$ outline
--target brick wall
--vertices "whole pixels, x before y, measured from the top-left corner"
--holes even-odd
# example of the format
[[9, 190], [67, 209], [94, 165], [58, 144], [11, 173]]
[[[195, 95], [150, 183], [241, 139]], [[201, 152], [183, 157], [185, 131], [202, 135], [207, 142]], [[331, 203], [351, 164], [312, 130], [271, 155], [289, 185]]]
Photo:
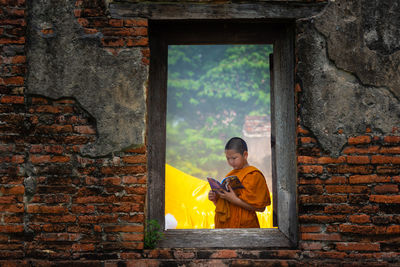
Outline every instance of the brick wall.
[[[318, 266], [339, 265], [395, 266], [399, 264], [400, 252], [400, 199], [399, 195], [400, 169], [400, 131], [394, 124], [392, 134], [383, 135], [367, 127], [364, 134], [350, 137], [339, 157], [335, 158], [323, 151], [315, 136], [302, 126], [300, 116], [297, 134], [298, 172], [298, 207], [300, 227], [300, 237], [299, 248], [290, 250], [197, 249], [163, 249], [149, 250], [143, 249], [143, 233], [145, 217], [146, 171], [146, 146], [139, 147], [100, 158], [83, 157], [79, 152], [81, 147], [97, 139], [95, 121], [73, 98], [54, 100], [40, 96], [27, 95], [25, 91], [27, 3], [23, 0], [0, 0], [0, 46], [1, 50], [0, 105], [0, 264], [4, 266], [81, 266], [152, 266], [186, 264], [199, 264], [219, 266], [300, 266], [306, 264]], [[74, 13], [85, 34], [102, 33], [102, 46], [109, 52], [115, 54], [128, 47], [141, 47], [143, 64], [149, 64], [149, 52], [146, 19], [115, 19], [108, 16], [101, 1], [78, 1]], [[43, 35], [52, 34], [52, 29], [42, 29]], [[299, 84], [296, 90], [299, 96], [303, 92]]]

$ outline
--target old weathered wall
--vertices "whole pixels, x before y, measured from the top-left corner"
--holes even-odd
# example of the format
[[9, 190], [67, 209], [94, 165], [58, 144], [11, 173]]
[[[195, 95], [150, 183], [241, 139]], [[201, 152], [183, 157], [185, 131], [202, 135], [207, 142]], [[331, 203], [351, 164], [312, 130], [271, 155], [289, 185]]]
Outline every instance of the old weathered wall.
[[[391, 134], [394, 127], [400, 125], [399, 82], [397, 73], [400, 67], [400, 52], [396, 48], [399, 44], [395, 18], [400, 12], [400, 7], [396, 2], [387, 9], [390, 1], [379, 1], [372, 5], [373, 1], [335, 1], [330, 4], [323, 13], [310, 20], [298, 23], [298, 47], [299, 70], [298, 75], [302, 83], [304, 90], [300, 101], [302, 105], [301, 113], [304, 125], [314, 133], [324, 149], [337, 158], [348, 137], [363, 134], [368, 128], [375, 134]], [[387, 10], [387, 16], [383, 17], [383, 10]], [[375, 39], [371, 39], [374, 32]]]
[[104, 13], [106, 10], [92, 10], [86, 15], [90, 17], [98, 17], [103, 15], [104, 19], [96, 23], [104, 30], [86, 29], [82, 26], [90, 23], [90, 19], [77, 19], [82, 11], [75, 9], [75, 1], [31, 1], [29, 5], [30, 9], [27, 36], [28, 40], [27, 53], [28, 58], [27, 93], [40, 95], [55, 99], [65, 97], [77, 99], [78, 103], [95, 119], [98, 137], [95, 141], [82, 148], [82, 153], [94, 156], [99, 156], [118, 151], [131, 146], [144, 145], [145, 105], [145, 94], [148, 69], [142, 61], [141, 48], [127, 45], [117, 50], [103, 48], [107, 47], [120, 46], [120, 41], [112, 36], [121, 34], [131, 37], [131, 43], [138, 36], [147, 35], [146, 27], [124, 32], [112, 29], [113, 25], [109, 25]]
[[[143, 245], [147, 183], [147, 167], [145, 139], [146, 95], [149, 55], [146, 14], [128, 18], [118, 18], [109, 13], [108, 4], [122, 1], [85, 0], [51, 1], [0, 0], [0, 164], [0, 264], [6, 266], [72, 266], [146, 266], [181, 265], [256, 266], [260, 265], [301, 266], [307, 264], [317, 266], [335, 265], [396, 266], [400, 264], [400, 202], [399, 193], [400, 171], [399, 44], [398, 26], [400, 7], [396, 0], [332, 0], [319, 15], [296, 21], [296, 88], [297, 124], [298, 213], [300, 235], [298, 247], [291, 249], [166, 249], [144, 250]], [[207, 1], [200, 2], [222, 5], [236, 4], [250, 1]], [[256, 1], [260, 3], [277, 2], [289, 5], [298, 1]], [[143, 1], [159, 4], [164, 1]]]

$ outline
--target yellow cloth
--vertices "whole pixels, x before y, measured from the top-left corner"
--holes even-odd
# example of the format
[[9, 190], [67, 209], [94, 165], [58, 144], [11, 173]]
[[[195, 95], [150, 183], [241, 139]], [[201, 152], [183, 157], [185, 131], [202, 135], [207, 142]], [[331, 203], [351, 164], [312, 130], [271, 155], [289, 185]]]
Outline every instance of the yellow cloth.
[[[215, 206], [212, 202], [208, 200], [208, 192], [211, 190], [208, 182], [189, 175], [167, 164], [166, 163], [165, 184], [165, 214], [171, 214], [177, 221], [177, 229], [210, 229], [214, 228]], [[263, 212], [257, 212], [257, 216], [259, 220], [261, 228], [272, 228], [272, 204]]]
[[[244, 188], [235, 190], [235, 192], [239, 198], [254, 207], [261, 209], [270, 204], [270, 194], [264, 177], [258, 169], [252, 166], [250, 166], [237, 170], [233, 170], [227, 174], [227, 176], [236, 175], [244, 186]], [[227, 201], [219, 199], [216, 206], [215, 223], [215, 228], [261, 228], [255, 211], [252, 211], [242, 208]]]

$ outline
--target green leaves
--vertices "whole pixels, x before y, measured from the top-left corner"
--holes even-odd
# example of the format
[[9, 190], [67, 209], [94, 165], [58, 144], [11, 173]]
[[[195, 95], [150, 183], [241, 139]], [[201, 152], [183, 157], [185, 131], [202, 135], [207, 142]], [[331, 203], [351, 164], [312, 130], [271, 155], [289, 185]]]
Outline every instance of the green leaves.
[[148, 220], [146, 224], [145, 234], [144, 239], [144, 248], [148, 249], [152, 249], [156, 248], [158, 241], [162, 239], [163, 235], [161, 228], [161, 227], [158, 222], [159, 221], [152, 219], [154, 220]]
[[167, 112], [167, 163], [192, 175], [205, 178], [213, 173], [222, 176], [227, 169], [224, 154], [224, 144], [231, 136], [241, 136], [245, 116], [250, 114], [259, 115], [270, 115], [269, 62], [269, 55], [272, 51], [272, 45], [175, 45], [168, 48], [168, 89]]

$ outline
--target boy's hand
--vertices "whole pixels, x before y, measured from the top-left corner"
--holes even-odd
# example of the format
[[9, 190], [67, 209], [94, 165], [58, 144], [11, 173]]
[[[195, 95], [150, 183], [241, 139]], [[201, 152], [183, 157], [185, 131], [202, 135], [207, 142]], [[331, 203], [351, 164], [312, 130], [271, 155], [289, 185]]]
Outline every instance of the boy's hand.
[[215, 205], [218, 199], [218, 197], [217, 193], [211, 190], [210, 190], [208, 195], [208, 199], [214, 203]]
[[238, 198], [234, 191], [228, 183], [227, 187], [229, 191], [218, 192], [219, 197], [223, 198], [221, 199], [226, 199], [228, 201], [232, 203], [235, 203], [235, 200], [238, 199]]

